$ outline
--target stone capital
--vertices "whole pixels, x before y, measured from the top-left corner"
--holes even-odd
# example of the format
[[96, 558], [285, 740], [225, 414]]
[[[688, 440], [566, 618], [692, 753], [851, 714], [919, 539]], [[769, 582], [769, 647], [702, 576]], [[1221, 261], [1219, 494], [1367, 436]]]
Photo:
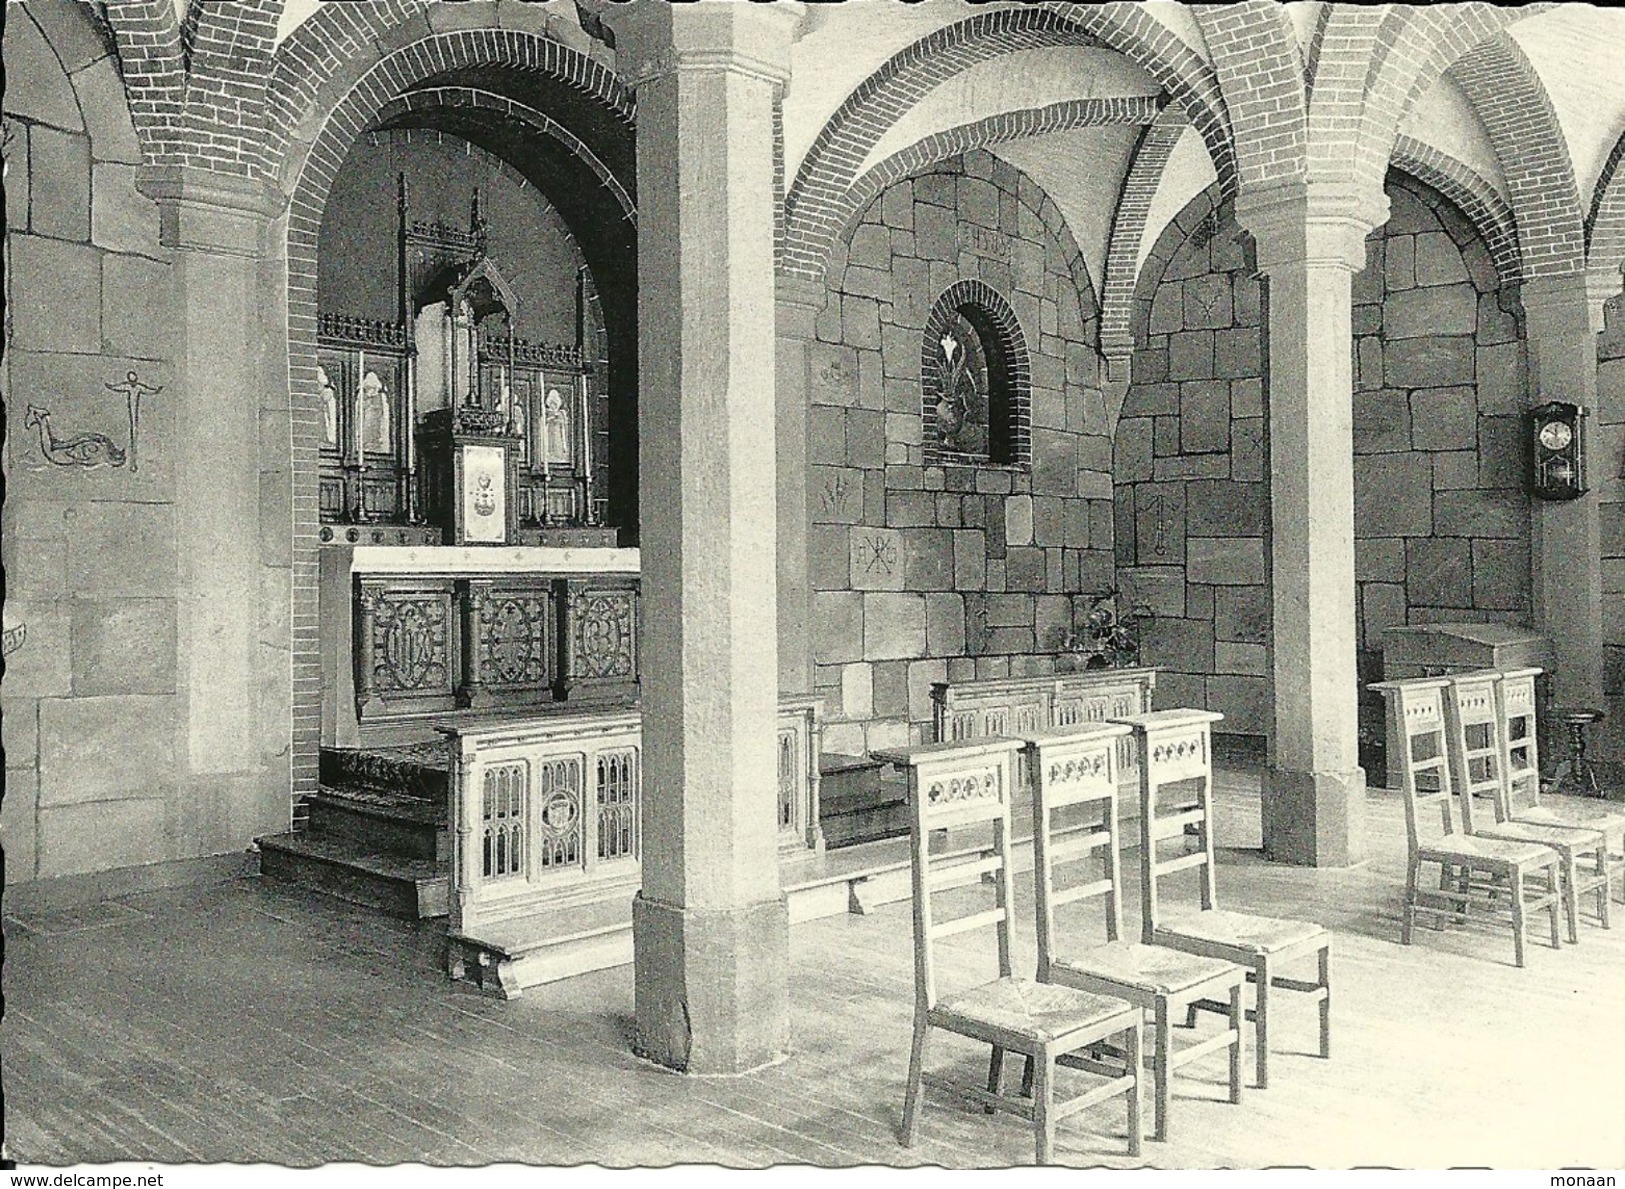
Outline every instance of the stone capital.
[[1601, 333], [1606, 327], [1605, 310], [1609, 302], [1619, 298], [1622, 293], [1622, 281], [1621, 270], [1617, 268], [1598, 267], [1587, 269], [1584, 275], [1584, 293], [1590, 328], [1593, 333]]
[[1280, 267], [1295, 265], [1344, 268], [1351, 273], [1365, 268], [1365, 237], [1388, 218], [1388, 199], [1380, 193], [1373, 194], [1361, 188], [1295, 183], [1240, 193], [1233, 202], [1237, 222], [1254, 237], [1259, 270], [1266, 274]]
[[1582, 325], [1592, 334], [1604, 329], [1604, 309], [1608, 300], [1620, 293], [1620, 282], [1617, 274], [1598, 272], [1578, 272], [1525, 278], [1520, 285], [1519, 296], [1525, 311], [1531, 338], [1551, 332], [1560, 334], [1564, 331], [1578, 332]]
[[160, 241], [167, 247], [225, 255], [252, 257], [261, 256], [264, 228], [285, 206], [285, 195], [270, 181], [182, 166], [143, 168], [137, 176], [137, 189], [157, 203], [160, 213]]
[[1113, 383], [1128, 383], [1131, 378], [1132, 362], [1135, 344], [1132, 333], [1126, 330], [1102, 332], [1100, 344], [1103, 379]]
[[632, 90], [679, 73], [732, 73], [760, 79], [782, 89], [790, 77], [790, 50], [804, 16], [804, 4], [797, 0], [776, 0], [772, 3], [751, 3], [746, 0], [706, 0], [702, 3], [672, 4], [665, 0], [636, 0], [605, 12], [605, 20], [615, 32], [617, 71]]
[[817, 314], [826, 306], [829, 295], [828, 287], [822, 282], [799, 276], [780, 272], [776, 274], [775, 291], [778, 334], [782, 337], [810, 340], [814, 337]]

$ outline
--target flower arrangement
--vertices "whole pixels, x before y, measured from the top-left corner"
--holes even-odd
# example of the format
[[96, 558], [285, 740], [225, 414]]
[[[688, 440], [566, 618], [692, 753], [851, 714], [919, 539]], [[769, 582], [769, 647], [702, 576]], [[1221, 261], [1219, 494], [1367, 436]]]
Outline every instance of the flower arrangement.
[[1085, 669], [1096, 669], [1126, 667], [1139, 664], [1142, 624], [1154, 615], [1148, 606], [1124, 602], [1121, 590], [1115, 588], [1094, 597], [1079, 629], [1075, 628], [1066, 638], [1065, 647], [1068, 652], [1086, 657]]

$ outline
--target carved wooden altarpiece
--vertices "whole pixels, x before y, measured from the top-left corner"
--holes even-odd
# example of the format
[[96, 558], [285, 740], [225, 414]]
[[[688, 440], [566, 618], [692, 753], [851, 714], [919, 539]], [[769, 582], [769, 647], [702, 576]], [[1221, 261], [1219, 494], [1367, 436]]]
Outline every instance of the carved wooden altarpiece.
[[[322, 409], [321, 514], [323, 525], [409, 525], [411, 542], [457, 544], [615, 546], [616, 532], [599, 524], [602, 476], [594, 473], [594, 445], [601, 414], [584, 348], [585, 276], [576, 274], [577, 331], [574, 345], [538, 344], [519, 338], [514, 328], [521, 301], [489, 252], [488, 227], [475, 191], [468, 230], [410, 218], [404, 174], [398, 181], [397, 320], [381, 322], [323, 310], [319, 318], [318, 381]], [[322, 540], [356, 539], [329, 526]]]

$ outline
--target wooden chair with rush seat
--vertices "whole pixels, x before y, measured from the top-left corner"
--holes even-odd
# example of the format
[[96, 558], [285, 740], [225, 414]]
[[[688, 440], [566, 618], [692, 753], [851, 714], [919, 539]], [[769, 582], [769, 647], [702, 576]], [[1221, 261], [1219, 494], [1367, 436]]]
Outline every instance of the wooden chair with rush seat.
[[[1038, 1164], [1053, 1161], [1056, 1122], [1116, 1095], [1126, 1097], [1129, 1155], [1141, 1153], [1141, 1009], [1128, 1002], [1014, 975], [1011, 954], [1013, 911], [1010, 805], [1019, 741], [996, 738], [928, 745], [875, 754], [907, 771], [911, 817], [915, 999], [913, 1038], [900, 1141], [910, 1147], [916, 1138], [924, 1087], [945, 1089], [990, 1108], [1016, 1114], [1032, 1123]], [[945, 995], [938, 994], [936, 946], [942, 939], [990, 925], [997, 930], [998, 978]], [[939, 1029], [988, 1044], [992, 1051], [986, 1088], [924, 1071], [930, 1033]], [[946, 860], [929, 852], [932, 831], [991, 825], [993, 845], [977, 859]], [[991, 880], [995, 906], [945, 919], [936, 912], [934, 898], [957, 889], [978, 888]], [[1066, 1101], [1056, 1100], [1057, 1065], [1091, 1071], [1108, 1079]], [[1031, 1083], [1014, 1096], [1002, 1093], [1004, 1054], [1013, 1053], [1029, 1058]], [[1098, 1060], [1088, 1050], [1107, 1041], [1124, 1054], [1121, 1064]]]
[[[1496, 691], [1501, 676], [1496, 671], [1486, 670], [1450, 677], [1446, 691], [1445, 706], [1452, 785], [1459, 800], [1464, 832], [1470, 836], [1545, 846], [1558, 854], [1562, 899], [1570, 943], [1579, 942], [1580, 897], [1595, 892], [1600, 923], [1609, 927], [1610, 874], [1606, 841], [1602, 831], [1584, 827], [1520, 822], [1506, 818], [1506, 751]], [[1473, 799], [1480, 796], [1488, 800], [1491, 820], [1485, 821]]]
[[1608, 863], [1611, 875], [1625, 902], [1625, 808], [1602, 801], [1578, 801], [1571, 799], [1542, 803], [1537, 718], [1536, 680], [1543, 671], [1535, 667], [1503, 671], [1495, 685], [1498, 716], [1502, 733], [1505, 798], [1502, 811], [1510, 821], [1589, 828], [1601, 832], [1609, 847]]
[[[1245, 966], [1256, 991], [1254, 1008], [1256, 1080], [1260, 1089], [1268, 1087], [1271, 990], [1282, 989], [1305, 993], [1318, 1001], [1320, 1019], [1319, 1056], [1330, 1056], [1330, 932], [1317, 923], [1231, 911], [1217, 907], [1212, 820], [1211, 724], [1224, 718], [1214, 711], [1170, 710], [1112, 719], [1135, 729], [1140, 752], [1140, 856], [1142, 891], [1142, 941]], [[1159, 893], [1159, 881], [1169, 875], [1197, 869], [1200, 909], [1167, 910]], [[1314, 982], [1280, 975], [1283, 964], [1314, 954], [1318, 961], [1318, 976]], [[1195, 831], [1196, 850], [1168, 858], [1159, 857], [1157, 846], [1166, 839], [1186, 837], [1187, 826]], [[1188, 783], [1195, 784], [1195, 801], [1174, 809], [1162, 803], [1164, 788]], [[1228, 1013], [1228, 1004], [1204, 998], [1187, 1007], [1187, 1024], [1193, 1023], [1197, 1009]]]
[[[1400, 743], [1397, 756], [1390, 756], [1390, 765], [1397, 760], [1406, 819], [1408, 858], [1401, 927], [1401, 944], [1411, 945], [1418, 913], [1431, 914], [1440, 929], [1447, 918], [1464, 924], [1478, 892], [1480, 905], [1489, 909], [1489, 895], [1507, 890], [1516, 966], [1524, 967], [1526, 923], [1529, 912], [1546, 911], [1549, 915], [1552, 947], [1559, 948], [1560, 859], [1554, 851], [1538, 843], [1493, 839], [1456, 832], [1446, 716], [1447, 678], [1420, 678], [1371, 684], [1385, 699], [1390, 738]], [[1439, 890], [1422, 888], [1422, 867], [1433, 863], [1440, 867]], [[1426, 823], [1425, 805], [1431, 799], [1438, 805], [1440, 825], [1431, 829]], [[1529, 884], [1544, 876], [1544, 886], [1531, 888]]]
[[[1034, 872], [1039, 980], [1124, 999], [1153, 1014], [1152, 1059], [1154, 1094], [1154, 1138], [1167, 1139], [1172, 1071], [1220, 1048], [1229, 1048], [1229, 1101], [1240, 1103], [1244, 1024], [1243, 991], [1248, 969], [1233, 963], [1123, 937], [1117, 755], [1119, 743], [1133, 732], [1126, 724], [1063, 727], [1025, 736], [1034, 826]], [[1170, 1018], [1194, 1001], [1221, 997], [1230, 1003], [1226, 1030], [1175, 1050]], [[1092, 898], [1104, 900], [1106, 942], [1089, 945], [1064, 943], [1057, 932], [1056, 910]], [[1084, 865], [1098, 857], [1099, 877], [1089, 880]], [[1067, 815], [1084, 819], [1070, 823], [1063, 833], [1062, 821]]]

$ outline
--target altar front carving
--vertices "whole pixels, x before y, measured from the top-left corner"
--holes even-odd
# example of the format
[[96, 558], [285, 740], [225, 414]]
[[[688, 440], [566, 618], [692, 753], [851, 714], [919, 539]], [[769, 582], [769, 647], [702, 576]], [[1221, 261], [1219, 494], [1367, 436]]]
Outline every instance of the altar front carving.
[[330, 692], [322, 733], [327, 746], [355, 746], [366, 736], [427, 733], [433, 720], [466, 711], [524, 712], [563, 702], [601, 704], [635, 701], [640, 679], [640, 582], [637, 550], [602, 549], [361, 546], [323, 550], [321, 596], [325, 681]]

